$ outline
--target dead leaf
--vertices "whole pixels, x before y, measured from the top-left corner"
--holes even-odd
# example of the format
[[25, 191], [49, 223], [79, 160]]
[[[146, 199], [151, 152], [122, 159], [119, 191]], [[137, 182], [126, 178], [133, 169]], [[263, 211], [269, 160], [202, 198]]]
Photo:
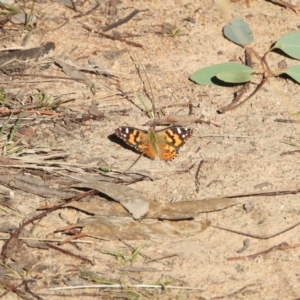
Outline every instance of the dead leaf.
[[[213, 199], [209, 199], [194, 201], [188, 201], [172, 203], [164, 203], [154, 202], [150, 203], [149, 212], [143, 217], [149, 219], [172, 220], [184, 220], [194, 218], [201, 213], [203, 213], [221, 210], [240, 203], [238, 200], [223, 198], [217, 198]], [[117, 203], [100, 198], [93, 197], [89, 202], [70, 202], [67, 206], [76, 208], [80, 210], [94, 215], [108, 217], [130, 217], [129, 213], [122, 206]]]
[[148, 220], [136, 221], [129, 217], [125, 218], [101, 217], [92, 217], [79, 222], [73, 227], [82, 227], [82, 233], [85, 234], [99, 237], [105, 239], [141, 240], [156, 239], [168, 239], [181, 238], [197, 234], [203, 232], [202, 226], [200, 222], [180, 221], [176, 222], [168, 221], [160, 221]]
[[139, 219], [147, 214], [149, 209], [149, 205], [148, 200], [143, 197], [140, 192], [129, 187], [116, 184], [108, 182], [102, 182], [98, 181], [96, 182], [80, 183], [75, 185], [74, 187], [89, 188], [94, 189], [108, 196], [112, 199], [118, 202], [129, 211], [132, 215], [134, 219]]
[[82, 72], [81, 72], [73, 65], [71, 65], [65, 62], [64, 59], [57, 57], [56, 56], [55, 61], [58, 65], [62, 67], [63, 71], [70, 77], [84, 83], [85, 84], [90, 88], [94, 85], [93, 84], [91, 80]]
[[97, 197], [91, 197], [88, 202], [80, 202], [76, 201], [68, 203], [65, 207], [73, 207], [90, 214], [95, 215], [106, 217], [114, 216], [115, 217], [129, 217], [130, 215], [126, 209], [121, 205], [120, 204], [113, 201], [108, 201], [105, 199]]
[[18, 132], [29, 137], [34, 137], [36, 136], [36, 132], [30, 128], [20, 128], [19, 127]]
[[194, 201], [185, 201], [177, 202], [173, 203], [163, 204], [156, 202], [152, 202], [150, 206], [149, 213], [147, 214], [147, 218], [161, 219], [170, 220], [182, 220], [187, 219], [194, 218], [201, 213], [216, 211], [221, 210], [240, 203], [239, 201], [233, 199], [223, 198], [213, 198], [209, 199]]
[[12, 237], [9, 243], [6, 248], [7, 249], [2, 249], [2, 253], [7, 259], [9, 258], [13, 261], [9, 265], [12, 269], [17, 270], [21, 273], [25, 270], [28, 270], [32, 268], [32, 266], [38, 263], [38, 261], [37, 257], [33, 254], [31, 250], [30, 250], [23, 244], [21, 240], [20, 240], [16, 237]]
[[78, 196], [78, 192], [69, 190], [71, 191], [60, 189], [56, 189], [48, 185], [44, 184], [42, 180], [36, 177], [28, 175], [0, 175], [0, 183], [9, 187], [10, 188], [18, 189], [23, 191], [44, 197], [50, 198], [51, 197], [62, 199], [68, 199], [73, 197]]
[[25, 164], [21, 161], [17, 159], [12, 158], [5, 156], [0, 156], [0, 165], [15, 165], [17, 164], [22, 165]]

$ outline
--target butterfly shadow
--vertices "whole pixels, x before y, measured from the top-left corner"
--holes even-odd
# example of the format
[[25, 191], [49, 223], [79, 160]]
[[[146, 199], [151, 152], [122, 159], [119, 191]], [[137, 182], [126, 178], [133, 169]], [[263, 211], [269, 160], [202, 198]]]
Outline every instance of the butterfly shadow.
[[118, 144], [124, 148], [128, 150], [130, 150], [135, 153], [138, 154], [140, 154], [140, 152], [138, 151], [133, 147], [129, 145], [121, 139], [116, 136], [115, 134], [112, 134], [106, 137], [112, 142], [116, 144]]

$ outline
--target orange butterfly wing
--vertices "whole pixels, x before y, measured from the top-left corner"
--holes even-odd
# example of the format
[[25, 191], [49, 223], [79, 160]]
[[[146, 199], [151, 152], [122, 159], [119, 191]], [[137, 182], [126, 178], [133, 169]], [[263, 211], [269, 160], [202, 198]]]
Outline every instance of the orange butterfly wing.
[[115, 134], [129, 145], [133, 147], [140, 152], [144, 153], [147, 156], [152, 159], [158, 157], [163, 160], [168, 161], [172, 160], [176, 157], [179, 152], [180, 147], [184, 145], [187, 139], [192, 135], [192, 129], [177, 126], [173, 126], [166, 129], [155, 131], [151, 129], [147, 132], [131, 127], [121, 127], [116, 130]]
[[118, 128], [115, 132], [115, 134], [129, 145], [133, 147], [138, 151], [143, 153], [150, 158], [153, 159], [157, 156], [149, 140], [148, 136], [148, 132], [131, 127], [124, 127], [126, 126]]

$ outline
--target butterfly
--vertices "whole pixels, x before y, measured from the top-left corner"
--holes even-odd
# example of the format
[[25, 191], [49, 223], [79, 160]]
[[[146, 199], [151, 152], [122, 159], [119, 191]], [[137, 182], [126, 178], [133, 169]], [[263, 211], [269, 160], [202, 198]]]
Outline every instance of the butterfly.
[[131, 127], [123, 127], [118, 128], [115, 132], [116, 136], [123, 140], [129, 145], [133, 147], [138, 151], [153, 159], [157, 157], [163, 160], [168, 161], [172, 160], [176, 157], [179, 152], [179, 149], [184, 145], [186, 141], [192, 134], [192, 130], [188, 128], [177, 126], [172, 126], [168, 128], [156, 131], [152, 127], [148, 132], [146, 131]]

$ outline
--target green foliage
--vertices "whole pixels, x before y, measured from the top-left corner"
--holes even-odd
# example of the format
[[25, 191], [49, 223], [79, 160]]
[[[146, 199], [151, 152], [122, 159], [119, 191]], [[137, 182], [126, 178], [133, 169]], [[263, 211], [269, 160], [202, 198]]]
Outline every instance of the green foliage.
[[180, 37], [181, 32], [180, 28], [179, 28], [175, 25], [171, 24], [167, 22], [166, 22], [162, 24], [162, 32], [160, 33], [168, 35], [174, 38], [176, 38]]
[[20, 123], [23, 117], [22, 113], [19, 117], [11, 130], [11, 131], [8, 137], [8, 141], [11, 142], [13, 139], [17, 130], [18, 130]]
[[36, 103], [36, 108], [42, 108], [48, 110], [54, 110], [60, 106], [62, 102], [59, 99], [54, 101], [52, 96], [45, 93], [46, 92], [38, 91], [38, 93], [33, 95], [34, 101], [35, 105]]
[[24, 26], [25, 24], [25, 28], [27, 28], [27, 29], [31, 27], [32, 26], [34, 22], [33, 23], [34, 17], [34, 9], [35, 1], [33, 1], [31, 8], [31, 10], [29, 14], [28, 13], [28, 18], [26, 20]]
[[80, 277], [93, 281], [98, 283], [111, 284], [115, 284], [118, 283], [109, 279], [104, 278], [92, 273], [93, 272], [84, 271], [80, 271]]
[[19, 152], [23, 149], [22, 142], [20, 139], [14, 142], [14, 138], [17, 131], [20, 125], [20, 123], [23, 117], [21, 114], [18, 119], [16, 121], [12, 126], [9, 126], [10, 118], [8, 118], [0, 128], [0, 142], [1, 140], [0, 147], [0, 155], [4, 156], [8, 156]]
[[216, 78], [225, 82], [236, 83], [240, 83], [245, 82], [251, 80], [251, 75], [254, 70], [249, 67], [242, 64], [229, 62], [227, 63], [223, 63], [215, 65], [200, 69], [191, 75], [190, 79], [195, 82], [199, 84], [206, 85], [216, 85]]
[[127, 256], [123, 253], [118, 251], [104, 250], [100, 251], [104, 254], [108, 254], [114, 256], [119, 263], [123, 263], [125, 264], [129, 262], [132, 264], [137, 258], [140, 254], [141, 250], [145, 245], [146, 244], [143, 244], [141, 245], [135, 249], [134, 248], [129, 256]]
[[5, 91], [3, 88], [0, 88], [0, 103], [1, 105], [9, 107], [11, 105], [10, 101], [6, 98]]
[[270, 68], [266, 59], [269, 53], [275, 49], [279, 49], [287, 55], [295, 59], [300, 60], [300, 31], [291, 32], [281, 36], [275, 44], [261, 57], [252, 48], [245, 46], [253, 40], [251, 29], [242, 19], [236, 19], [224, 26], [224, 34], [228, 39], [237, 44], [244, 47], [247, 60], [251, 61], [250, 59], [253, 55], [260, 61], [260, 65], [255, 69], [244, 64], [227, 62], [199, 69], [189, 77], [190, 79], [196, 83], [203, 85], [225, 85], [232, 84], [236, 85], [250, 82], [254, 74], [261, 76], [261, 82], [256, 87], [254, 91], [244, 100], [238, 104], [236, 103], [241, 100], [242, 94], [237, 95], [233, 101], [234, 105], [230, 105], [218, 111], [223, 112], [233, 109], [244, 103], [252, 97], [266, 82], [271, 77], [277, 77], [283, 74], [287, 75], [294, 79], [298, 83], [300, 83], [300, 65], [293, 66], [285, 69], [286, 70], [273, 70]]
[[111, 169], [108, 167], [102, 167], [100, 166], [99, 168], [102, 172], [107, 173], [111, 172]]
[[237, 18], [239, 19], [235, 19], [230, 23], [226, 25], [225, 26], [223, 31], [225, 36], [230, 40], [239, 45], [244, 46], [251, 43], [252, 42], [254, 38], [252, 34], [252, 32], [248, 24], [243, 21], [244, 20]]
[[[279, 72], [275, 70], [270, 69], [266, 60], [267, 55], [274, 49], [279, 49], [293, 58], [300, 60], [300, 31], [294, 31], [286, 34], [279, 38], [277, 42], [267, 51], [263, 57], [259, 57], [261, 64], [261, 68], [258, 70], [253, 69], [243, 64], [237, 63], [223, 63], [199, 69], [189, 77], [190, 79], [195, 82], [202, 85], [221, 85], [222, 83], [239, 84], [251, 81], [252, 79], [252, 74], [261, 74], [262, 78], [275, 77], [285, 73], [291, 77], [300, 84], [300, 66], [294, 66], [286, 69]], [[247, 24], [241, 19], [235, 19], [229, 24], [225, 25], [224, 30], [224, 35], [230, 40], [240, 45], [244, 46], [253, 40], [251, 30]], [[251, 54], [255, 53], [256, 57], [259, 56], [250, 48], [248, 48], [244, 47]]]
[[101, 253], [110, 255], [114, 256], [119, 263], [124, 262], [126, 261], [126, 257], [125, 254], [122, 253], [118, 251], [104, 250], [102, 250]]
[[277, 42], [275, 44], [272, 49], [279, 49], [285, 53], [293, 58], [298, 59], [300, 59], [300, 31], [294, 31], [296, 32], [291, 32], [286, 34], [279, 38]]
[[232, 71], [223, 71], [216, 74], [217, 78], [225, 82], [236, 83], [242, 83], [250, 81], [252, 79], [252, 75], [253, 71], [251, 68], [250, 71], [238, 71], [240, 70]]
[[279, 74], [284, 74], [284, 73], [288, 75], [292, 78], [299, 83], [300, 83], [300, 65], [295, 65], [297, 66], [290, 67], [286, 69], [281, 73]]
[[[11, 15], [16, 14], [20, 11], [17, 8], [11, 5], [3, 3], [0, 3], [0, 9], [2, 9], [2, 11], [0, 11], [0, 15]], [[5, 12], [6, 11], [8, 12]]]
[[0, 139], [2, 137], [8, 126], [9, 122], [9, 117], [3, 124], [0, 128]]

